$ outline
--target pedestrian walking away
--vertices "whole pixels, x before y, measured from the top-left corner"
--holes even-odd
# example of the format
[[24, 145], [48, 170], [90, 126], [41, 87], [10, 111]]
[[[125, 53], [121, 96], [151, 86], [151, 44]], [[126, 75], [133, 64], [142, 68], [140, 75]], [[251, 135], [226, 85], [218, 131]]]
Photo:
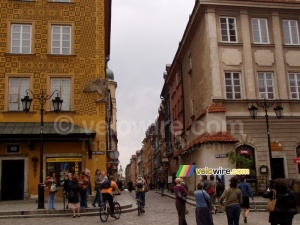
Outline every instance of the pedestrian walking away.
[[101, 186], [102, 180], [101, 171], [100, 169], [96, 169], [94, 178], [94, 182], [95, 186], [94, 189], [96, 192], [96, 194], [94, 200], [92, 204], [95, 208], [96, 207], [95, 203], [97, 203], [99, 208], [100, 207], [102, 206], [102, 201]]
[[196, 207], [195, 211], [196, 221], [197, 225], [213, 225], [213, 219], [212, 214], [210, 208], [209, 201], [210, 203], [210, 197], [204, 189], [203, 191], [203, 182], [201, 182], [197, 184], [197, 189], [194, 193], [196, 201]]
[[[268, 191], [264, 193], [263, 197], [266, 198], [273, 200], [273, 193], [277, 199], [274, 211], [270, 212], [269, 215], [269, 223], [272, 225], [278, 225], [276, 224], [285, 225], [292, 225], [294, 216], [295, 215], [299, 212], [298, 211], [296, 205], [296, 197], [295, 193], [288, 188], [288, 184], [286, 179], [282, 178], [279, 178], [275, 180], [274, 185], [274, 189]], [[275, 194], [274, 192], [275, 189]]]
[[241, 183], [239, 183], [238, 188], [241, 190], [242, 194], [242, 202], [241, 206], [242, 210], [242, 214], [244, 222], [245, 223], [247, 223], [247, 219], [249, 214], [249, 207], [250, 209], [249, 202], [249, 198], [250, 196], [253, 202], [254, 200], [254, 199], [252, 191], [250, 186], [249, 183], [246, 182], [246, 178], [245, 176], [241, 176]]
[[222, 205], [225, 199], [225, 208], [227, 219], [228, 225], [239, 225], [239, 221], [241, 208], [240, 205], [242, 202], [242, 195], [241, 190], [237, 188], [238, 178], [235, 176], [230, 179], [230, 181], [229, 188], [226, 189], [220, 198], [220, 202]]

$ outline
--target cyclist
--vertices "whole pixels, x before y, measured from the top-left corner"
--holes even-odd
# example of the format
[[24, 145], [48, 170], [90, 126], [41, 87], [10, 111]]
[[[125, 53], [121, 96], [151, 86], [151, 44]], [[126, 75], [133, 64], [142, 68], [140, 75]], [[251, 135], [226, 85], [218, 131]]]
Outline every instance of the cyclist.
[[141, 175], [139, 175], [136, 181], [136, 186], [135, 184], [136, 190], [136, 199], [142, 198], [141, 199], [141, 204], [143, 208], [143, 213], [145, 213], [144, 206], [145, 208], [145, 190], [148, 190], [147, 182], [145, 180]]
[[115, 181], [113, 181], [113, 176], [109, 176], [110, 185], [107, 189], [102, 187], [101, 193], [102, 192], [103, 199], [107, 199], [109, 203], [111, 213], [111, 217], [117, 218], [116, 217], [114, 213], [114, 209], [113, 194], [113, 190], [114, 188], [120, 195], [121, 193], [121, 192], [118, 187]]

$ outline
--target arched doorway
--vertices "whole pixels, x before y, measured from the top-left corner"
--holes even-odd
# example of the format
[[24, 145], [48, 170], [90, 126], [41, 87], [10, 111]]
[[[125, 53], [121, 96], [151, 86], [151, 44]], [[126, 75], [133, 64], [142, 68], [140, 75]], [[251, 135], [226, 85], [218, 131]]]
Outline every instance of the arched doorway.
[[[255, 157], [255, 153], [254, 148], [248, 145], [242, 145], [238, 147], [237, 147], [235, 151], [236, 153], [237, 154], [243, 157], [251, 160], [251, 162], [248, 168], [250, 170], [250, 174], [246, 177], [249, 179], [256, 179], [256, 174]], [[243, 168], [243, 167], [237, 160], [236, 164], [236, 168]]]

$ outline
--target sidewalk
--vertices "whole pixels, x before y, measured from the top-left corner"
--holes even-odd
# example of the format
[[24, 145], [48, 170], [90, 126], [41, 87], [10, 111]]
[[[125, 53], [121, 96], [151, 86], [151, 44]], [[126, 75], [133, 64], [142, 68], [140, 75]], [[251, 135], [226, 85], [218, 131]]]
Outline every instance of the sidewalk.
[[[47, 208], [48, 204], [45, 200], [45, 209], [37, 209], [38, 204], [36, 200], [30, 200], [8, 201], [0, 201], [0, 219], [7, 218], [14, 218], [12, 217], [18, 218], [41, 217], [51, 217], [55, 216], [58, 217], [62, 217], [66, 216], [68, 217], [72, 215], [72, 210], [68, 209], [64, 209], [63, 202], [60, 198], [55, 201], [55, 206], [56, 210], [48, 210]], [[135, 199], [131, 196], [129, 192], [125, 191], [122, 191], [122, 194], [114, 197], [121, 205], [122, 213], [130, 212], [136, 210], [136, 203]], [[81, 216], [94, 215], [99, 214], [99, 207], [93, 207], [91, 204], [94, 196], [89, 196], [88, 204], [89, 208], [81, 210]]]

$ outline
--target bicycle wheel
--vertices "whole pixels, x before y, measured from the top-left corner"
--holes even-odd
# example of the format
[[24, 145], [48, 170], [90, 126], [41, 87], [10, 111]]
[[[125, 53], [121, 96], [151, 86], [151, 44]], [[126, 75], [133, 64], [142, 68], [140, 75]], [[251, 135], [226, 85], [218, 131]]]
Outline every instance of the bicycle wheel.
[[106, 222], [108, 219], [109, 214], [108, 213], [108, 206], [106, 202], [104, 205], [103, 203], [103, 207], [100, 207], [100, 209], [99, 213], [100, 219], [102, 222]]
[[115, 219], [119, 219], [121, 215], [121, 207], [119, 203], [118, 202], [114, 202], [115, 214], [116, 218], [115, 216]]

